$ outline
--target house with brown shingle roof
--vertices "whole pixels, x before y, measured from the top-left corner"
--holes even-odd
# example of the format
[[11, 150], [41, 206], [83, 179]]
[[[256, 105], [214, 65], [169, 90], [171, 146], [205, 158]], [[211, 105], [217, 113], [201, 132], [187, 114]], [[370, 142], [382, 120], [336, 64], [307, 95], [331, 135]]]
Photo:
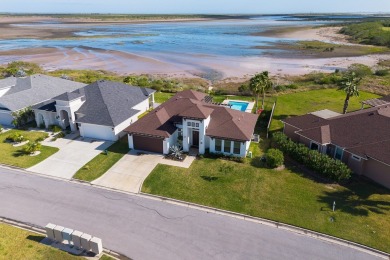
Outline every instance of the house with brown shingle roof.
[[296, 142], [302, 143], [313, 149], [337, 159], [341, 160], [345, 163], [357, 174], [366, 176], [371, 179], [384, 186], [390, 188], [390, 104], [386, 104], [342, 115], [336, 113], [332, 114], [320, 112], [315, 112], [300, 116], [284, 119], [284, 133]]
[[192, 147], [199, 149], [199, 154], [204, 154], [208, 148], [211, 153], [221, 153], [234, 156], [245, 157], [248, 151], [254, 130], [258, 117], [258, 115], [235, 110], [225, 106], [221, 106], [211, 103], [210, 97], [203, 93], [191, 90], [187, 90], [178, 93], [170, 99], [124, 130], [128, 133], [129, 145], [130, 149], [143, 150], [159, 153], [168, 154], [171, 147], [182, 142], [183, 151], [188, 151]]

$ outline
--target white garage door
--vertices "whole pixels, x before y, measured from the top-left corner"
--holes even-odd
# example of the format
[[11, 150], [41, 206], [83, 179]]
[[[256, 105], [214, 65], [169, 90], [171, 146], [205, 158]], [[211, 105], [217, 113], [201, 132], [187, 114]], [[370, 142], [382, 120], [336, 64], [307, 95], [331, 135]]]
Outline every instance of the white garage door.
[[11, 112], [7, 111], [1, 111], [0, 109], [0, 124], [4, 126], [10, 126], [12, 125], [13, 117], [12, 118]]
[[92, 138], [102, 140], [115, 141], [118, 139], [117, 138], [112, 130], [112, 128], [107, 126], [94, 125], [90, 124], [81, 124], [80, 129], [80, 135], [87, 138]]

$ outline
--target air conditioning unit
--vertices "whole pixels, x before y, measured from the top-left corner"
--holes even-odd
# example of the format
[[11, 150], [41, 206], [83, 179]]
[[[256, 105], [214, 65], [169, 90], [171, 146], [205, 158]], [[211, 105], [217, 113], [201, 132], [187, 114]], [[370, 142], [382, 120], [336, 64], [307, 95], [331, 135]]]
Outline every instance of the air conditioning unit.
[[54, 224], [50, 223], [45, 226], [46, 234], [48, 238], [54, 241], [55, 239], [54, 232], [54, 228], [57, 226]]

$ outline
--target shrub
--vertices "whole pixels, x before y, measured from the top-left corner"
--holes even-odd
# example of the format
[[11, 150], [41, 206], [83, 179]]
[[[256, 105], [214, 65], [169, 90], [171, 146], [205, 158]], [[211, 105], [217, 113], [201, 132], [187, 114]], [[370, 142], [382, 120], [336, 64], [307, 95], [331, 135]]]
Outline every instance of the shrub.
[[375, 73], [376, 76], [382, 76], [380, 77], [387, 76], [389, 73], [389, 71], [384, 69], [380, 70], [377, 70]]
[[348, 68], [348, 72], [350, 73], [354, 72], [356, 76], [356, 77], [361, 78], [372, 75], [373, 73], [370, 67], [366, 65], [362, 64], [355, 63], [355, 64], [350, 65]]
[[40, 137], [35, 140], [35, 142], [41, 142], [45, 140], [48, 136], [48, 134], [47, 134], [44, 136]]
[[309, 168], [315, 171], [321, 175], [325, 177], [339, 182], [343, 180], [350, 179], [352, 172], [345, 164], [338, 160], [333, 159], [326, 155], [322, 154], [317, 151], [311, 150], [307, 147], [305, 145], [296, 143], [290, 140], [287, 136], [280, 132], [278, 132], [273, 134], [273, 140], [282, 151], [288, 154], [292, 158], [297, 161], [305, 165]]
[[25, 141], [26, 139], [25, 137], [18, 133], [14, 133], [16, 134], [13, 134], [7, 137], [6, 139], [7, 141], [19, 143]]
[[55, 125], [50, 125], [48, 128], [49, 130], [55, 133], [61, 132], [62, 130], [63, 129], [59, 126]]
[[272, 148], [268, 150], [266, 154], [266, 162], [268, 166], [272, 168], [276, 168], [284, 164], [284, 159], [283, 152], [277, 149], [274, 149]]
[[28, 154], [33, 154], [35, 152], [40, 151], [41, 147], [41, 144], [38, 142], [30, 142], [30, 143], [26, 145], [23, 149], [24, 152]]

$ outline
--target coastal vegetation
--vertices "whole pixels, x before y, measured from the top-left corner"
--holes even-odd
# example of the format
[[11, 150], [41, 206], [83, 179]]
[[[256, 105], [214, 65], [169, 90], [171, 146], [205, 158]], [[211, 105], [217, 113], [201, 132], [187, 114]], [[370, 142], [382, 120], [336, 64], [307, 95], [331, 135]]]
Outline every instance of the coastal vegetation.
[[340, 31], [340, 33], [350, 36], [352, 41], [357, 43], [373, 45], [390, 47], [390, 19], [386, 19], [384, 20], [367, 22], [355, 23], [349, 24], [343, 27]]

